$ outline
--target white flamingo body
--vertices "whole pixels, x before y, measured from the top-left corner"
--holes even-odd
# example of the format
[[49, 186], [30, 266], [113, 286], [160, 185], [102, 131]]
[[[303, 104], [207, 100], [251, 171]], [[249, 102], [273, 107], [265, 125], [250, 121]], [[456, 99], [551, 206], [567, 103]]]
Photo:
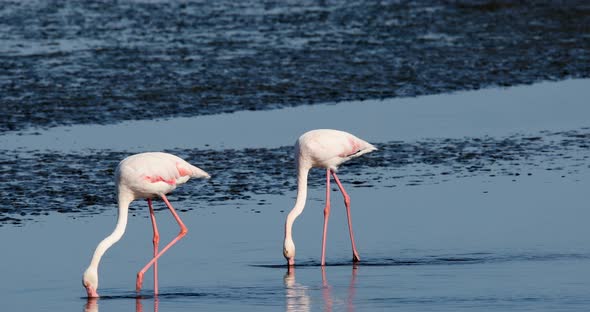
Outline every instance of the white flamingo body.
[[134, 199], [146, 199], [173, 191], [177, 186], [185, 183], [192, 177], [208, 178], [210, 176], [206, 172], [190, 164], [179, 157], [171, 154], [159, 152], [149, 152], [129, 156], [120, 162], [115, 173], [118, 186], [119, 192], [123, 189], [133, 194]]
[[304, 165], [310, 166], [314, 168], [324, 168], [336, 171], [341, 164], [349, 160], [370, 152], [376, 150], [374, 146], [367, 142], [349, 133], [343, 131], [327, 129], [320, 129], [307, 132], [300, 137], [297, 141], [295, 147], [298, 158], [299, 166]]
[[336, 174], [339, 165], [353, 158], [359, 157], [376, 149], [373, 145], [349, 133], [341, 131], [328, 129], [320, 129], [307, 132], [298, 139], [295, 145], [295, 150], [298, 172], [298, 189], [296, 202], [294, 207], [288, 215], [285, 224], [285, 236], [283, 253], [289, 265], [294, 265], [295, 247], [292, 237], [292, 226], [295, 220], [304, 210], [307, 193], [307, 176], [311, 168], [326, 168], [326, 205], [324, 209], [324, 228], [322, 242], [322, 257], [321, 264], [325, 266], [325, 248], [327, 228], [330, 210], [330, 175], [333, 176], [343, 194], [347, 211], [349, 230], [353, 252], [353, 261], [360, 261], [355, 245], [350, 213], [350, 198], [344, 189]]
[[[132, 201], [138, 199], [147, 199], [154, 233], [154, 258], [137, 274], [136, 289], [140, 290], [143, 279], [143, 275], [149, 267], [154, 266], [154, 289], [156, 296], [158, 292], [157, 279], [157, 259], [186, 234], [187, 229], [165, 196], [179, 185], [185, 183], [191, 178], [210, 178], [209, 174], [172, 154], [157, 152], [152, 152], [132, 155], [126, 158], [119, 163], [115, 174], [117, 186], [117, 193], [119, 210], [117, 223], [114, 231], [99, 243], [94, 253], [90, 264], [83, 276], [83, 284], [87, 291], [89, 297], [98, 297], [98, 265], [104, 253], [123, 236], [126, 226], [129, 206]], [[156, 224], [151, 199], [156, 196], [161, 197], [168, 207], [181, 228], [180, 234], [160, 251], [158, 251], [159, 235]]]

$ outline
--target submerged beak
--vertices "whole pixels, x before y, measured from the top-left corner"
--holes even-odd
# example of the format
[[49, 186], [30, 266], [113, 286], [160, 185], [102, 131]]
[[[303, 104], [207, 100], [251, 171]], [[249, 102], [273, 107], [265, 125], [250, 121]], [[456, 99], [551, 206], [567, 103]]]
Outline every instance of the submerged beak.
[[289, 258], [288, 261], [288, 266], [294, 266], [295, 264], [294, 258]]
[[96, 289], [93, 288], [89, 286], [85, 286], [87, 292], [88, 298], [98, 298], [99, 296], [96, 290]]

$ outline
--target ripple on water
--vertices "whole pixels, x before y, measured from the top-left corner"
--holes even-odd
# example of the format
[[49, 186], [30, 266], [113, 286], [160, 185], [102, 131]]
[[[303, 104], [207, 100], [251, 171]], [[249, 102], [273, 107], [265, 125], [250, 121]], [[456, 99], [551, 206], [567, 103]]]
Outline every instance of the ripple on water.
[[587, 27], [590, 23], [590, 8], [585, 0], [555, 1], [441, 1], [434, 0], [412, 1], [263, 1], [125, 1], [106, 3], [76, 0], [57, 3], [40, 1], [3, 1], [0, 10], [0, 95], [0, 132], [25, 129], [29, 127], [87, 123], [113, 123], [117, 121], [211, 114], [241, 110], [259, 110], [318, 103], [411, 96], [480, 88], [488, 86], [506, 86], [546, 80], [590, 77], [590, 38]]
[[[408, 266], [429, 266], [452, 265], [471, 265], [512, 262], [547, 261], [570, 260], [586, 260], [590, 259], [590, 254], [580, 253], [537, 253], [497, 254], [484, 252], [476, 253], [449, 255], [428, 255], [412, 257], [405, 256], [401, 256], [393, 258], [389, 257], [373, 257], [365, 258], [361, 261], [353, 264], [350, 259], [331, 261], [326, 262], [326, 266], [365, 266], [369, 267]], [[296, 262], [296, 267], [321, 267], [320, 261], [312, 260], [305, 260]], [[255, 267], [285, 269], [289, 266], [285, 264], [251, 264], [251, 266]]]
[[[514, 180], [531, 174], [528, 170], [540, 168], [560, 172], [565, 176], [576, 173], [581, 169], [586, 169], [590, 155], [590, 128], [573, 131], [551, 133], [543, 132], [533, 136], [516, 135], [503, 138], [488, 137], [455, 139], [434, 139], [415, 142], [393, 142], [376, 144], [379, 150], [347, 163], [341, 168], [343, 182], [354, 187], [394, 187], [441, 183], [450, 179], [479, 175], [494, 176], [512, 176]], [[34, 220], [36, 216], [52, 213], [67, 213], [73, 217], [93, 215], [113, 208], [115, 201], [114, 171], [119, 161], [129, 154], [104, 150], [94, 150], [76, 154], [39, 151], [30, 152], [4, 151], [0, 154], [0, 197], [4, 199], [0, 205], [0, 225], [21, 225], [25, 221]], [[221, 205], [227, 200], [247, 201], [259, 194], [283, 194], [295, 191], [296, 185], [292, 146], [268, 149], [262, 148], [253, 149], [213, 151], [209, 150], [186, 150], [182, 149], [167, 151], [178, 155], [211, 173], [212, 179], [189, 181], [190, 187], [184, 186], [178, 188], [170, 197], [184, 209], [189, 210], [204, 206]], [[312, 188], [323, 184], [323, 173], [318, 170], [311, 170], [309, 182]], [[259, 201], [259, 209], [253, 209], [252, 213], [264, 213], [265, 201]], [[131, 214], [137, 209], [132, 205]]]

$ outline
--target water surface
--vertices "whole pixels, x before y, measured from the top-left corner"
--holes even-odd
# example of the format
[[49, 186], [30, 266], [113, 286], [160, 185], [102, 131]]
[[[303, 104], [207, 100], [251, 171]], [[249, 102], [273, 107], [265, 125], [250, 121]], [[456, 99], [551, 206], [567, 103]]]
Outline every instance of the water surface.
[[[367, 136], [390, 138], [373, 141], [380, 149], [342, 167], [339, 174], [352, 199], [353, 224], [361, 259], [360, 265], [353, 266], [343, 204], [337, 190], [333, 188], [332, 211], [328, 236], [327, 267], [322, 271], [319, 262], [324, 196], [322, 170], [312, 170], [307, 208], [295, 224], [294, 237], [297, 248], [297, 268], [289, 273], [282, 257], [283, 222], [295, 199], [294, 168], [291, 146], [273, 146], [244, 149], [190, 149], [179, 147], [171, 150], [214, 174], [209, 181], [192, 180], [169, 196], [189, 228], [189, 234], [160, 260], [160, 297], [154, 298], [149, 270], [141, 294], [133, 292], [135, 274], [149, 259], [152, 252], [150, 223], [144, 201], [133, 202], [126, 236], [108, 251], [101, 264], [99, 293], [104, 297], [96, 301], [87, 301], [80, 280], [96, 244], [114, 228], [116, 213], [112, 175], [117, 162], [130, 152], [124, 150], [84, 149], [69, 144], [61, 151], [33, 145], [4, 150], [2, 161], [2, 197], [7, 199], [2, 211], [1, 243], [4, 249], [0, 289], [3, 306], [10, 309], [84, 311], [229, 310], [294, 311], [342, 310], [376, 311], [386, 309], [454, 311], [469, 310], [577, 311], [589, 308], [587, 274], [590, 270], [590, 250], [587, 245], [589, 212], [585, 195], [590, 178], [588, 128], [576, 113], [583, 110], [584, 99], [575, 97], [567, 101], [567, 108], [553, 119], [541, 109], [530, 114], [532, 123], [516, 123], [490, 135], [477, 135], [470, 123], [457, 123], [453, 131], [464, 135], [400, 140], [387, 128], [366, 128]], [[155, 202], [162, 242], [172, 239], [179, 229], [161, 202]], [[523, 96], [507, 96], [520, 110], [533, 111], [532, 106], [549, 107], [554, 98], [545, 96], [546, 101], [523, 101]], [[456, 116], [457, 120], [471, 120], [490, 106], [483, 106]], [[554, 89], [556, 98], [568, 98], [568, 87]], [[446, 119], [435, 113], [432, 132]], [[9, 144], [18, 144], [18, 136], [2, 136]], [[51, 129], [23, 136], [50, 136]], [[509, 89], [498, 92], [518, 95]], [[478, 92], [466, 95], [477, 100]], [[519, 131], [529, 124], [531, 131]], [[350, 113], [344, 104], [342, 114]]]
[[[379, 311], [396, 309], [410, 311], [577, 311], [590, 309], [590, 259], [587, 194], [590, 176], [589, 80], [589, 44], [590, 6], [584, 1], [517, 3], [510, 1], [383, 1], [376, 3], [354, 1], [236, 2], [223, 0], [213, 3], [197, 1], [41, 2], [0, 2], [0, 244], [3, 249], [0, 270], [0, 310], [97, 311], [281, 311]], [[135, 274], [152, 255], [152, 234], [145, 201], [132, 202], [126, 236], [107, 252], [100, 265], [99, 300], [87, 300], [80, 280], [96, 244], [113, 230], [116, 217], [113, 176], [116, 163], [129, 154], [151, 150], [174, 152], [212, 174], [212, 180], [192, 180], [169, 196], [189, 229], [188, 235], [160, 259], [160, 296], [154, 298], [149, 270], [141, 293], [134, 292]], [[362, 262], [353, 266], [343, 204], [337, 189], [333, 189], [326, 268], [319, 267], [324, 171], [312, 170], [307, 208], [294, 225], [298, 267], [289, 271], [282, 256], [283, 223], [296, 198], [292, 144], [302, 132], [316, 128], [345, 129], [375, 144], [379, 150], [344, 165], [338, 173], [352, 198], [353, 225]], [[162, 244], [172, 239], [179, 229], [161, 202], [155, 203]]]
[[212, 114], [245, 110], [257, 110], [340, 101], [413, 96], [494, 86], [507, 86], [549, 80], [590, 77], [590, 7], [587, 1], [445, 1], [358, 1], [354, 0], [258, 1], [239, 2], [222, 0], [212, 3], [205, 1], [120, 1], [113, 3], [86, 1], [49, 2], [39, 1], [3, 1], [0, 5], [0, 129], [4, 132], [34, 127], [92, 123], [109, 124], [117, 121]]
[[[100, 267], [100, 294], [105, 297], [97, 301], [99, 311], [144, 309], [151, 312], [155, 303], [162, 310], [182, 311], [200, 309], [220, 311], [246, 309], [299, 311], [336, 310], [378, 310], [396, 308], [407, 310], [502, 310], [506, 309], [572, 311], [589, 307], [587, 273], [590, 268], [590, 250], [584, 242], [589, 233], [585, 221], [589, 216], [583, 200], [588, 179], [588, 170], [562, 178], [561, 173], [528, 167], [532, 175], [520, 178], [478, 175], [441, 183], [396, 187], [351, 188], [353, 219], [362, 262], [357, 266], [352, 265], [344, 208], [335, 191], [328, 240], [327, 267], [323, 271], [319, 265], [323, 190], [319, 187], [311, 189], [309, 205], [296, 223], [294, 229], [298, 265], [290, 275], [281, 256], [282, 226], [286, 212], [279, 211], [291, 207], [294, 195], [259, 195], [248, 201], [237, 200], [227, 201], [225, 206], [210, 206], [185, 212], [181, 214], [189, 229], [189, 235], [160, 260], [160, 296], [156, 303], [151, 293], [151, 278], [147, 273], [144, 288], [139, 297], [133, 292], [135, 273], [149, 258], [151, 253], [151, 229], [143, 201], [132, 205], [142, 210], [132, 217], [125, 237], [107, 253]], [[2, 274], [8, 283], [2, 283], [3, 305], [25, 309], [83, 310], [87, 304], [80, 282], [80, 276], [96, 243], [113, 228], [116, 211], [112, 211], [89, 218], [71, 218], [52, 214], [24, 227], [3, 227], [0, 240], [6, 250]], [[177, 230], [176, 224], [164, 210], [157, 214], [163, 242], [171, 239]], [[260, 207], [254, 201], [263, 199], [272, 204]], [[172, 202], [181, 208], [187, 202]]]

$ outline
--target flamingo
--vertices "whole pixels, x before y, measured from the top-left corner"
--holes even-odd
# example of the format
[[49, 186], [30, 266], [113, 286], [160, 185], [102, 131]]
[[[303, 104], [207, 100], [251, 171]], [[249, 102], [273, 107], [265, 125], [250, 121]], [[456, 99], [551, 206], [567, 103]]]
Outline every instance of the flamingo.
[[[83, 284], [86, 289], [89, 298], [99, 297], [97, 292], [98, 286], [98, 268], [101, 258], [105, 252], [123, 236], [127, 222], [129, 204], [136, 199], [147, 199], [153, 231], [153, 241], [154, 249], [153, 258], [137, 273], [136, 290], [140, 291], [143, 281], [143, 276], [146, 270], [153, 265], [154, 281], [154, 294], [158, 295], [157, 261], [168, 249], [186, 235], [188, 230], [165, 195], [173, 190], [179, 185], [188, 181], [191, 177], [198, 178], [210, 178], [209, 174], [174, 155], [160, 152], [150, 152], [132, 155], [122, 160], [117, 167], [115, 175], [117, 186], [118, 206], [119, 206], [117, 223], [113, 232], [99, 243], [95, 250], [89, 266], [83, 274]], [[160, 251], [158, 252], [159, 234], [152, 205], [152, 198], [157, 196], [161, 197], [176, 220], [180, 228], [180, 233]]]
[[341, 131], [328, 129], [319, 129], [304, 133], [297, 141], [295, 145], [298, 172], [297, 179], [298, 187], [295, 205], [287, 216], [285, 224], [285, 235], [283, 253], [290, 267], [295, 264], [295, 247], [292, 237], [292, 226], [295, 220], [303, 212], [307, 195], [307, 181], [309, 170], [314, 167], [326, 169], [326, 204], [324, 210], [324, 218], [322, 244], [321, 265], [325, 267], [325, 252], [327, 228], [330, 211], [330, 175], [332, 175], [343, 195], [347, 214], [349, 232], [352, 246], [353, 262], [359, 262], [360, 258], [355, 244], [350, 213], [350, 199], [336, 174], [338, 166], [347, 161], [378, 149], [365, 141], [349, 133]]

